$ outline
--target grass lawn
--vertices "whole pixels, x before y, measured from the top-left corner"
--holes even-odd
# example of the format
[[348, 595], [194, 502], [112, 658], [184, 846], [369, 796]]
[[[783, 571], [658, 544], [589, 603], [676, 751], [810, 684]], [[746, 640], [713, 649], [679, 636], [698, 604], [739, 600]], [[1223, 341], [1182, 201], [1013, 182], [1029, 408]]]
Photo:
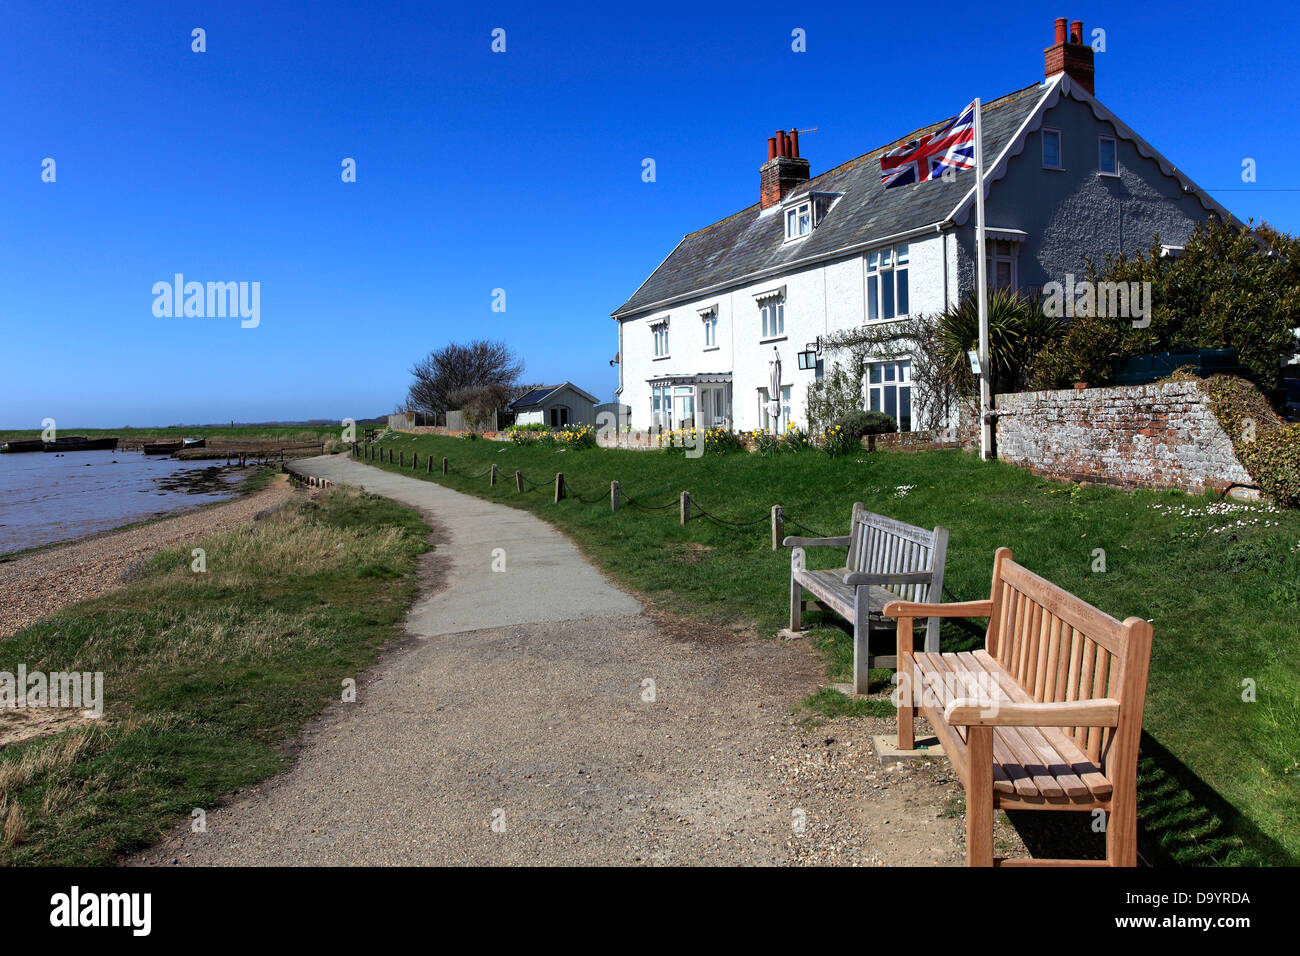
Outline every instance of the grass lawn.
[[[1300, 862], [1300, 666], [1296, 655], [1300, 600], [1300, 513], [1229, 504], [1173, 492], [1129, 492], [1056, 484], [999, 462], [984, 462], [962, 452], [876, 453], [830, 459], [815, 450], [767, 458], [744, 454], [686, 459], [682, 453], [568, 449], [393, 433], [379, 447], [406, 452], [406, 472], [493, 500], [528, 508], [563, 529], [606, 572], [668, 610], [771, 635], [784, 626], [788, 608], [788, 552], [770, 550], [769, 508], [780, 503], [788, 516], [786, 534], [801, 534], [789, 518], [820, 534], [843, 534], [855, 499], [871, 510], [923, 526], [946, 525], [951, 531], [945, 600], [987, 598], [994, 548], [1009, 545], [1019, 562], [1122, 620], [1130, 614], [1153, 619], [1155, 636], [1141, 769], [1140, 812], [1145, 839], [1163, 861], [1194, 865]], [[826, 652], [830, 679], [847, 679], [850, 635], [826, 621], [812, 633]], [[719, 519], [754, 524], [734, 529], [700, 517], [681, 527], [675, 502], [681, 490]], [[945, 651], [982, 643], [983, 623], [944, 629]], [[823, 690], [810, 704], [823, 711], [863, 712]], [[611, 514], [607, 490], [617, 478], [625, 497], [654, 511], [627, 506]], [[558, 505], [551, 501], [551, 480], [563, 470], [572, 497]], [[842, 564], [843, 551], [811, 549], [810, 566]], [[512, 479], [521, 469], [531, 487], [520, 496]], [[496, 462], [500, 483], [493, 489], [482, 474]], [[442, 477], [436, 462], [445, 455], [455, 473]], [[1243, 701], [1245, 681], [1253, 682], [1256, 701]], [[1093, 571], [1098, 549], [1104, 550], [1105, 572]], [[433, 476], [424, 471], [429, 454], [436, 458]], [[412, 451], [420, 455], [419, 471], [410, 470]]]
[[357, 678], [399, 628], [416, 590], [416, 557], [427, 548], [427, 531], [416, 512], [355, 491], [337, 490], [310, 501], [300, 500], [247, 527], [211, 535], [197, 543], [206, 551], [206, 573], [192, 572], [190, 547], [156, 555], [139, 578], [118, 592], [65, 609], [0, 643], [0, 670], [103, 672], [104, 717], [51, 735], [0, 750], [0, 864], [94, 865], [111, 863], [119, 855], [152, 843], [160, 831], [199, 808], [212, 809], [222, 795], [261, 780], [285, 766], [287, 744], [307, 719], [341, 696], [344, 679]]

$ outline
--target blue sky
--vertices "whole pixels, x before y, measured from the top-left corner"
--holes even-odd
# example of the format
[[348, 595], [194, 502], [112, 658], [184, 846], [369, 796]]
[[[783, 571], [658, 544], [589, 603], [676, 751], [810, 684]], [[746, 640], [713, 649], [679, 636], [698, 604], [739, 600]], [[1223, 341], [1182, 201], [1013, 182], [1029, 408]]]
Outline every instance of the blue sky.
[[[449, 340], [505, 338], [524, 357], [529, 381], [571, 380], [608, 401], [616, 384], [617, 329], [610, 316], [685, 234], [755, 202], [767, 138], [777, 127], [817, 128], [800, 143], [816, 174], [958, 109], [976, 95], [990, 98], [1040, 80], [1055, 15], [1105, 29], [1107, 51], [1096, 56], [1098, 98], [1235, 213], [1300, 232], [1300, 173], [1293, 161], [1300, 15], [1283, 3], [1142, 5], [1118, 3], [952, 5], [943, 13], [867, 4], [653, 4], [211, 3], [8, 2], [0, 58], [0, 427], [37, 427], [50, 416], [62, 427], [359, 417], [386, 413], [405, 396], [411, 363]], [[152, 287], [179, 272], [194, 280], [261, 282], [260, 326], [244, 330], [236, 318], [155, 318]], [[1239, 181], [1244, 157], [1257, 161], [1257, 183]], [[357, 183], [340, 181], [344, 157], [357, 160]], [[191, 29], [205, 29], [207, 52], [191, 52]], [[491, 52], [491, 31], [506, 30], [506, 53]], [[807, 53], [790, 50], [794, 28], [806, 30]], [[45, 157], [56, 160], [56, 183], [40, 181]], [[642, 159], [655, 159], [656, 182], [642, 182]], [[506, 290], [506, 312], [491, 310], [495, 288]]]

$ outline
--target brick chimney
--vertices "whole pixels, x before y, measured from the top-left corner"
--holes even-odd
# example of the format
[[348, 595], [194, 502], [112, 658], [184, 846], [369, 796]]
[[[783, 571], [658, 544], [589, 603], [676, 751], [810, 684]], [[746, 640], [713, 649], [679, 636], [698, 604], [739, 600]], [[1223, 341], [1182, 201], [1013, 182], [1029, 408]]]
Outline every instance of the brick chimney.
[[768, 159], [760, 168], [760, 202], [762, 210], [776, 205], [795, 188], [810, 179], [810, 163], [799, 156], [798, 130], [792, 128], [789, 132], [778, 130], [774, 136], [768, 139]]
[[1067, 18], [1056, 18], [1054, 44], [1045, 50], [1045, 76], [1048, 80], [1060, 73], [1064, 73], [1094, 96], [1094, 52], [1091, 46], [1083, 41], [1083, 21], [1073, 21], [1069, 26], [1067, 36]]

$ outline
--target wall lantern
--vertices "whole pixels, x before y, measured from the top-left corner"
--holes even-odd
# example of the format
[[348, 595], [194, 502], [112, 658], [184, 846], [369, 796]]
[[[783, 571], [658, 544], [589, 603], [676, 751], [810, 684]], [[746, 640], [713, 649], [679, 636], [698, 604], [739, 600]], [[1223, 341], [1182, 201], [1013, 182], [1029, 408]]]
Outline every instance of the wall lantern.
[[818, 355], [820, 355], [822, 347], [821, 345], [820, 336], [817, 339], [814, 343], [807, 343], [804, 351], [797, 352], [798, 362], [798, 368], [802, 370], [811, 370], [816, 368]]

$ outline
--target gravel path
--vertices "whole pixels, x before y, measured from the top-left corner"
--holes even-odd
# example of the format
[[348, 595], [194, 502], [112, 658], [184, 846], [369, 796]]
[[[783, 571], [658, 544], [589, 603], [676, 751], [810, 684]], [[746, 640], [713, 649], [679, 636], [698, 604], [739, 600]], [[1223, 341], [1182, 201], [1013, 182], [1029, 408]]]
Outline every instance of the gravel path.
[[[885, 720], [835, 720], [818, 727], [801, 725], [791, 709], [817, 686], [821, 668], [802, 642], [754, 639], [646, 610], [599, 575], [561, 534], [532, 515], [339, 457], [302, 463], [308, 473], [362, 486], [424, 510], [440, 542], [428, 563], [443, 585], [412, 609], [406, 639], [359, 680], [357, 703], [336, 703], [305, 733], [298, 758], [287, 772], [206, 811], [206, 832], [194, 833], [186, 821], [130, 865], [414, 864], [622, 864], [955, 863], [962, 853], [960, 818], [945, 812], [959, 792], [945, 761], [886, 771], [872, 753], [869, 735], [886, 730]], [[490, 570], [496, 548], [505, 550], [506, 571]]]
[[293, 493], [284, 475], [277, 476], [270, 486], [254, 493], [147, 524], [101, 534], [68, 544], [21, 555], [0, 563], [0, 638], [7, 637], [29, 624], [69, 604], [99, 596], [118, 588], [133, 566], [155, 552], [248, 521], [258, 512], [286, 501]]

